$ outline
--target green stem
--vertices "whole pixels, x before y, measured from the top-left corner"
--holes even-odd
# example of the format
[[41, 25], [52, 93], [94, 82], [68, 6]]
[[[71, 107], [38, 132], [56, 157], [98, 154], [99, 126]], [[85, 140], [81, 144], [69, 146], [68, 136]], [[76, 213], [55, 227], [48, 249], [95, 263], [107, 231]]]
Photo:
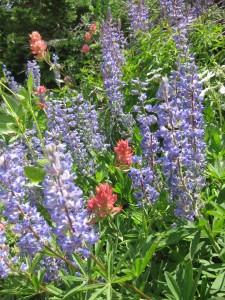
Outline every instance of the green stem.
[[[219, 257], [224, 264], [225, 262], [225, 260], [223, 256], [221, 256], [219, 247], [218, 247], [213, 238], [212, 233], [210, 227], [210, 225], [208, 224], [204, 226], [205, 231], [208, 236], [209, 240], [210, 240], [212, 245]], [[207, 229], [207, 225], [209, 225], [208, 227]]]
[[129, 284], [123, 283], [120, 284], [123, 285], [123, 286], [131, 289], [137, 293], [138, 294], [145, 299], [150, 300], [154, 300], [148, 296], [140, 290], [134, 286]]
[[28, 147], [34, 158], [35, 160], [36, 158], [36, 157], [32, 149], [28, 139], [20, 123], [17, 118], [16, 114], [15, 113], [9, 104], [4, 96], [4, 94], [0, 90], [2, 98], [4, 102], [11, 112], [12, 117], [14, 118], [17, 125], [26, 142]]
[[[23, 277], [32, 283], [32, 279], [30, 275], [25, 273], [20, 272], [14, 269], [14, 268], [9, 262], [4, 259], [3, 259], [6, 265], [10, 268], [13, 273], [21, 277], [21, 276]], [[42, 291], [52, 295], [57, 296], [56, 294], [51, 291], [50, 291], [42, 285], [39, 285], [39, 290], [43, 290]]]
[[3, 84], [1, 80], [0, 79], [0, 84], [12, 94], [16, 97], [18, 97], [18, 95], [16, 94], [4, 84]]
[[47, 158], [47, 153], [46, 153], [44, 144], [40, 130], [38, 123], [33, 110], [32, 106], [29, 106], [30, 111], [35, 122], [36, 126], [39, 136], [43, 149], [45, 157]]
[[[133, 285], [128, 284], [121, 282], [123, 283], [118, 283], [127, 288], [133, 289], [132, 290], [134, 291], [145, 299], [149, 300], [153, 300], [151, 298], [141, 291], [136, 287]], [[107, 270], [106, 269], [104, 265], [95, 257], [93, 253], [91, 253], [91, 257], [96, 263], [106, 274], [108, 276]]]

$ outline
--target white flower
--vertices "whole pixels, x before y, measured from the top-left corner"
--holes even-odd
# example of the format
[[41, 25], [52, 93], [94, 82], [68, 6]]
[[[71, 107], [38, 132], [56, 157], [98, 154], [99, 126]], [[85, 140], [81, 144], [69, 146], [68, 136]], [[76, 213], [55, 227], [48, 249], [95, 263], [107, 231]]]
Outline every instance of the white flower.
[[203, 82], [207, 81], [211, 78], [214, 77], [215, 73], [213, 72], [208, 72], [207, 76], [202, 79], [201, 82]]
[[222, 86], [219, 91], [220, 93], [224, 95], [225, 93], [225, 86]]

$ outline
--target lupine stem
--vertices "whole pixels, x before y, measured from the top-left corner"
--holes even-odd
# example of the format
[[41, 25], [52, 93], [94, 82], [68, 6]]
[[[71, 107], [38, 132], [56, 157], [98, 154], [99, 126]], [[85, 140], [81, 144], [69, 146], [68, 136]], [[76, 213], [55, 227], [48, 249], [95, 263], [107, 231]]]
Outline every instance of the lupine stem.
[[[33, 282], [31, 276], [28, 274], [20, 272], [14, 269], [12, 265], [7, 261], [4, 259], [3, 259], [5, 263], [8, 267], [8, 269], [9, 267], [14, 274], [15, 274], [23, 277], [30, 281], [31, 283]], [[49, 294], [57, 296], [57, 294], [53, 293], [55, 292], [50, 291], [42, 285], [39, 285], [39, 289]]]
[[40, 130], [36, 117], [33, 110], [32, 105], [31, 107], [31, 104], [29, 108], [33, 118], [35, 122], [36, 126], [39, 136], [43, 149], [45, 157], [47, 158], [47, 153], [46, 153], [44, 144]]
[[[144, 298], [148, 300], [152, 300], [152, 298], [151, 298], [141, 291], [136, 287], [133, 285], [128, 284], [121, 282], [123, 283], [118, 283], [121, 284], [123, 286], [131, 289]], [[91, 253], [91, 257], [96, 263], [105, 273], [108, 277], [108, 273], [104, 265], [95, 257], [93, 253]]]

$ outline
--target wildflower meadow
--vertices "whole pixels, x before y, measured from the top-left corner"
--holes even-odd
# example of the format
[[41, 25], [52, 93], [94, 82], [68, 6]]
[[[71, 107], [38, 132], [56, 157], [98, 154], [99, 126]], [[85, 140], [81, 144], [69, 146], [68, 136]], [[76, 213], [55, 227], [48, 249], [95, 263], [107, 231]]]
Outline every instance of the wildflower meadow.
[[[52, 31], [43, 34], [38, 27], [25, 25], [28, 18], [24, 16], [24, 40], [10, 59], [6, 49], [1, 57], [0, 100], [0, 300], [30, 299], [69, 300], [119, 299], [124, 300], [190, 300], [225, 299], [225, 63], [225, 6], [223, 1], [203, 0], [188, 1], [182, 0], [89, 0], [84, 5], [82, 1], [65, 1], [65, 11], [68, 17], [68, 28], [57, 27], [51, 40]], [[3, 1], [5, 16], [11, 16], [11, 27], [22, 10], [33, 13], [27, 1]], [[40, 2], [37, 10], [43, 6], [42, 14], [51, 12]], [[13, 41], [17, 43], [15, 31], [9, 36]], [[46, 25], [54, 23], [50, 19], [43, 17]], [[5, 31], [0, 28], [3, 45]], [[19, 61], [20, 72], [15, 61]]]

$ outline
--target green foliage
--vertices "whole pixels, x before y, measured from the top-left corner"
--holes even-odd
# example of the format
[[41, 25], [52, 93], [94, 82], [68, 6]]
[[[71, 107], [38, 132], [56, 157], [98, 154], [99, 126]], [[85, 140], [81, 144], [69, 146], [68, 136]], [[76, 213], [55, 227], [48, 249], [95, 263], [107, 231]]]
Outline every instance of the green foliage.
[[[224, 94], [219, 91], [225, 81], [223, 24], [215, 21], [221, 20], [223, 12], [214, 6], [193, 24], [189, 32], [191, 47], [204, 82], [205, 100], [205, 140], [207, 147], [206, 187], [199, 194], [200, 201], [199, 216], [194, 222], [183, 222], [173, 215], [174, 205], [170, 203], [167, 191], [162, 188], [158, 201], [151, 208], [138, 209], [133, 193], [132, 183], [128, 171], [115, 166], [116, 156], [112, 148], [103, 154], [92, 153], [99, 165], [96, 174], [87, 178], [79, 174], [75, 182], [84, 192], [85, 200], [99, 183], [107, 182], [112, 185], [119, 205], [123, 206], [122, 213], [116, 215], [115, 219], [108, 218], [99, 223], [99, 242], [95, 244], [91, 257], [84, 260], [76, 253], [72, 254], [73, 263], [68, 263], [67, 258], [53, 238], [52, 247], [44, 247], [43, 252], [35, 256], [33, 260], [25, 256], [30, 269], [24, 273], [17, 273], [0, 282], [0, 298], [4, 300], [13, 299], [77, 299], [81, 300], [104, 299], [144, 299], [143, 292], [150, 299], [204, 300], [225, 298], [225, 207], [224, 203], [225, 197], [225, 127], [224, 123], [225, 99]], [[127, 35], [129, 23], [125, 10], [126, 2], [102, 0], [85, 1], [59, 0], [55, 6], [55, 1], [4, 1], [12, 5], [11, 9], [4, 7], [0, 13], [1, 58], [17, 75], [21, 70], [21, 64], [24, 70], [27, 57], [31, 58], [28, 48], [28, 34], [33, 30], [40, 31], [47, 43], [50, 51], [56, 50], [63, 62], [63, 71], [68, 71], [72, 78], [77, 89], [83, 92], [85, 98], [96, 104], [106, 135], [110, 135], [108, 122], [111, 112], [105, 110], [107, 99], [103, 86], [101, 71], [102, 59], [97, 35], [92, 43], [90, 54], [81, 54], [80, 49], [84, 42], [84, 35], [93, 20], [97, 25], [99, 35], [100, 19], [105, 18], [108, 7], [111, 6], [114, 18], [121, 17]], [[149, 81], [149, 87], [147, 94], [147, 103], [153, 103], [161, 80], [161, 76], [168, 75], [175, 66], [177, 55], [171, 29], [165, 20], [158, 20], [159, 13], [157, 5], [150, 18], [155, 21], [149, 32], [140, 36], [131, 47], [124, 51], [127, 63], [123, 68], [125, 111], [131, 111], [136, 103], [136, 97], [130, 94], [131, 87], [130, 80], [136, 78]], [[32, 90], [32, 76], [30, 76], [26, 88], [21, 88], [18, 95], [10, 95], [3, 82], [1, 82], [1, 96], [5, 104], [5, 109], [0, 109], [0, 134], [8, 143], [12, 142], [11, 135], [26, 137], [26, 130], [34, 120], [41, 138], [46, 126], [45, 113], [37, 110], [35, 96]], [[39, 266], [44, 254], [63, 261], [67, 267], [59, 270], [60, 281], [46, 284], [44, 277], [46, 270]], [[45, 159], [35, 160], [34, 166], [26, 166], [24, 170], [27, 177], [38, 190], [45, 175], [44, 169], [49, 160]], [[131, 142], [137, 156], [141, 154], [140, 131], [136, 126]], [[67, 95], [68, 87], [53, 90], [55, 98], [62, 99]], [[16, 236], [8, 230], [9, 244], [17, 254]], [[53, 78], [44, 72], [43, 77], [45, 83], [50, 83]], [[39, 210], [50, 223], [49, 216], [40, 204]], [[208, 70], [213, 73], [207, 79]], [[114, 139], [120, 136], [115, 134]], [[111, 141], [111, 136], [106, 137]]]

